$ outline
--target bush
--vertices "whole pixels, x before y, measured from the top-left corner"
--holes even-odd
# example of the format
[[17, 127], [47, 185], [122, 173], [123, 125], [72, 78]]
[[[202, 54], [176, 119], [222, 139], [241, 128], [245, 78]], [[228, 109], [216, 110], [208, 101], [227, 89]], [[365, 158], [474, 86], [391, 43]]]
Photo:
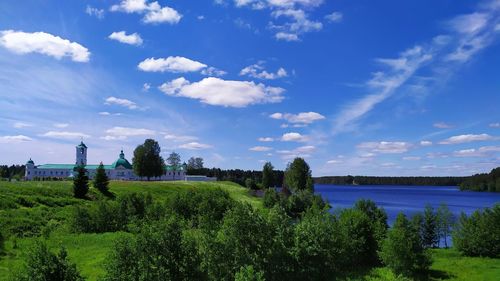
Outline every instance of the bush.
[[302, 190], [295, 193], [288, 197], [285, 208], [289, 216], [293, 218], [298, 218], [303, 213], [310, 208], [314, 206], [318, 207], [320, 209], [325, 209], [328, 205], [322, 198], [320, 195], [317, 195], [312, 192], [308, 190]]
[[104, 280], [114, 280], [118, 281], [125, 280], [201, 280], [206, 279], [204, 274], [200, 269], [200, 259], [194, 237], [183, 231], [183, 227], [178, 218], [174, 216], [169, 219], [144, 226], [139, 234], [134, 238], [123, 238], [118, 239], [109, 257], [106, 267], [107, 271]]
[[272, 208], [275, 205], [279, 203], [281, 199], [279, 194], [274, 188], [270, 188], [265, 191], [263, 198], [263, 203], [264, 207], [268, 208]]
[[477, 210], [469, 217], [462, 213], [457, 226], [452, 234], [454, 246], [463, 254], [469, 256], [475, 256], [500, 257], [500, 203], [491, 208], [487, 208], [482, 211]]
[[256, 183], [253, 179], [249, 178], [248, 177], [245, 181], [245, 186], [249, 189], [254, 190], [258, 189], [258, 187]]
[[340, 212], [338, 220], [338, 229], [344, 241], [342, 245], [345, 250], [345, 254], [342, 259], [343, 263], [350, 267], [374, 265], [378, 261], [377, 246], [374, 229], [369, 217], [362, 211], [355, 209], [346, 209]]
[[387, 215], [384, 209], [376, 206], [375, 202], [370, 200], [366, 200], [360, 199], [355, 204], [354, 209], [358, 210], [364, 213], [369, 219], [373, 233], [372, 234], [375, 241], [372, 240], [368, 243], [375, 243], [369, 247], [373, 250], [370, 260], [367, 260], [368, 264], [373, 264], [371, 265], [379, 264], [381, 261], [376, 253], [380, 251], [382, 243], [386, 237], [387, 233], [388, 226], [387, 221]]
[[430, 257], [423, 247], [420, 237], [413, 227], [412, 227], [404, 214], [400, 213], [397, 218], [394, 226], [390, 229], [381, 249], [380, 256], [385, 265], [386, 265], [397, 274], [402, 274], [406, 276], [411, 276], [421, 272], [427, 271], [431, 263]]
[[235, 275], [234, 281], [264, 281], [264, 275], [262, 271], [256, 271], [253, 266], [249, 265], [251, 266], [245, 266], [240, 268], [240, 269]]
[[66, 250], [62, 247], [57, 255], [49, 251], [48, 247], [43, 243], [37, 242], [34, 247], [29, 253], [24, 267], [21, 272], [14, 276], [13, 280], [26, 281], [38, 280], [43, 281], [77, 281], [84, 280], [79, 273], [75, 265], [69, 261]]
[[114, 202], [98, 202], [97, 204], [89, 206], [76, 206], [73, 211], [70, 221], [70, 228], [77, 233], [98, 233], [119, 231], [125, 229], [128, 222], [128, 217], [124, 216], [120, 211], [118, 203]]

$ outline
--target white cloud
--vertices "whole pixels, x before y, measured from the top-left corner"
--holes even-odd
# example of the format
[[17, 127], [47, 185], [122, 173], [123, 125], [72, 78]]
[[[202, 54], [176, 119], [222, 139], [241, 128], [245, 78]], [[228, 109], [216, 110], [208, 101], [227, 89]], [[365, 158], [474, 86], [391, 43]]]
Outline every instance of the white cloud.
[[343, 14], [340, 12], [332, 12], [332, 13], [325, 16], [325, 20], [326, 19], [330, 22], [332, 22], [337, 23], [342, 21], [343, 19]]
[[159, 89], [165, 93], [172, 96], [189, 98], [193, 99], [197, 99], [206, 104], [228, 107], [245, 107], [252, 104], [273, 103], [282, 102], [284, 89], [277, 87], [272, 87], [247, 81], [241, 81], [225, 80], [213, 77], [205, 78], [198, 82], [191, 83], [182, 77], [160, 85]]
[[334, 160], [329, 160], [328, 159], [327, 164], [339, 164], [343, 163], [343, 161], [341, 160], [332, 159]]
[[487, 25], [488, 19], [488, 14], [475, 12], [476, 13], [461, 15], [454, 18], [448, 23], [451, 28], [455, 31], [460, 33], [471, 34], [476, 33], [483, 29]]
[[288, 33], [284, 32], [278, 32], [275, 34], [275, 38], [278, 40], [289, 41], [287, 42], [299, 41], [299, 38], [297, 34]]
[[453, 152], [453, 156], [458, 157], [487, 157], [491, 156], [495, 153], [496, 153], [500, 152], [500, 146], [484, 146], [477, 149], [474, 148], [455, 151]]
[[345, 107], [334, 120], [334, 133], [344, 131], [348, 128], [355, 122], [371, 111], [375, 106], [388, 98], [399, 88], [425, 63], [431, 60], [432, 56], [431, 52], [419, 46], [403, 51], [397, 59], [377, 59], [378, 62], [388, 67], [388, 71], [381, 71], [374, 73], [372, 79], [366, 82], [366, 86], [374, 92]]
[[176, 56], [171, 56], [166, 58], [148, 58], [139, 63], [138, 67], [141, 71], [150, 72], [170, 72], [177, 73], [190, 72], [194, 72], [199, 71], [207, 67], [207, 65], [200, 62], [189, 59], [184, 57]]
[[178, 135], [170, 134], [166, 134], [164, 137], [164, 139], [171, 141], [178, 142], [188, 142], [193, 141], [198, 139], [197, 137], [185, 135]]
[[417, 156], [410, 156], [406, 157], [403, 157], [403, 160], [412, 161], [416, 161], [421, 160], [421, 157]]
[[57, 123], [53, 124], [54, 127], [59, 128], [65, 128], [69, 126], [69, 124], [67, 123]]
[[117, 126], [106, 130], [106, 132], [107, 136], [124, 139], [128, 137], [145, 136], [151, 136], [156, 134], [156, 132], [152, 130], [143, 128], [140, 128], [122, 127]]
[[103, 112], [99, 112], [98, 114], [102, 116], [113, 116], [111, 115], [115, 116], [119, 116], [123, 114], [119, 113], [112, 113], [105, 111]]
[[261, 146], [255, 146], [248, 149], [251, 151], [262, 152], [266, 152], [272, 150], [272, 148], [271, 147]]
[[431, 141], [427, 141], [423, 140], [425, 141], [420, 141], [420, 145], [423, 146], [431, 146], [433, 143]]
[[151, 87], [151, 84], [149, 83], [144, 83], [142, 89], [142, 91], [147, 92], [148, 92]]
[[295, 41], [299, 40], [299, 36], [304, 33], [310, 32], [317, 31], [321, 30], [323, 26], [321, 22], [309, 20], [308, 15], [304, 10], [291, 8], [287, 8], [285, 9], [280, 9], [273, 11], [271, 15], [276, 19], [284, 18], [289, 20], [281, 24], [270, 23], [270, 28], [276, 30], [275, 38], [279, 40], [291, 41]]
[[494, 128], [500, 128], [500, 123], [493, 123], [489, 124], [489, 127]]
[[404, 153], [408, 151], [411, 147], [412, 146], [410, 143], [404, 142], [392, 142], [383, 141], [379, 142], [365, 142], [358, 145], [357, 146], [358, 149], [367, 150], [378, 153], [387, 153], [391, 154]]
[[86, 14], [90, 15], [91, 16], [95, 16], [99, 19], [103, 19], [104, 17], [104, 10], [93, 7], [89, 5], [87, 5], [85, 10]]
[[297, 142], [304, 142], [308, 140], [308, 137], [296, 132], [288, 132], [290, 133], [285, 133], [281, 138], [282, 141], [288, 142], [292, 141]]
[[40, 135], [40, 136], [53, 138], [60, 139], [73, 139], [90, 138], [91, 136], [84, 133], [78, 132], [58, 131], [50, 131], [45, 133]]
[[292, 150], [278, 150], [277, 153], [281, 155], [281, 158], [285, 160], [289, 160], [293, 159], [297, 157], [307, 158], [311, 157], [311, 155], [316, 149], [316, 147], [311, 145], [307, 145], [309, 146], [304, 146], [298, 147]]
[[453, 128], [453, 125], [445, 123], [446, 122], [438, 122], [433, 124], [433, 127], [441, 129], [446, 129]]
[[206, 67], [208, 68], [204, 68], [201, 72], [201, 74], [209, 76], [216, 76], [220, 77], [225, 75], [228, 73], [225, 71], [221, 70], [214, 67]]
[[241, 76], [247, 76], [255, 78], [262, 79], [272, 80], [285, 77], [288, 75], [285, 69], [281, 67], [275, 73], [271, 72], [267, 72], [263, 66], [264, 62], [259, 62], [259, 63], [248, 66], [242, 69], [239, 74]]
[[318, 113], [314, 112], [302, 112], [297, 114], [285, 113], [274, 113], [269, 116], [271, 119], [285, 120], [293, 124], [310, 124], [316, 121], [325, 119], [326, 118], [322, 115]]
[[199, 150], [211, 148], [213, 147], [211, 145], [195, 142], [191, 142], [184, 144], [177, 146], [182, 149], [193, 150]]
[[440, 144], [456, 144], [467, 143], [477, 141], [482, 141], [495, 140], [496, 138], [491, 136], [487, 134], [463, 134], [465, 135], [461, 135], [453, 136], [440, 142]]
[[90, 53], [88, 49], [79, 44], [48, 33], [42, 32], [27, 33], [27, 32], [9, 30], [5, 30], [0, 32], [0, 45], [12, 52], [19, 54], [38, 53], [54, 57], [54, 58], [59, 59], [66, 57], [71, 57], [72, 60], [76, 62], [89, 62]]
[[33, 139], [29, 137], [22, 135], [16, 135], [14, 136], [0, 136], [0, 143], [10, 144], [13, 143], [18, 143], [22, 142], [33, 141]]
[[138, 107], [136, 103], [127, 99], [115, 98], [117, 97], [110, 96], [112, 97], [108, 97], [105, 101], [105, 104], [110, 105], [117, 105], [129, 108], [130, 109], [138, 109]]
[[170, 7], [166, 6], [162, 7], [157, 1], [151, 2], [147, 0], [122, 0], [120, 4], [111, 6], [110, 10], [114, 12], [136, 13], [140, 14], [144, 14], [142, 21], [145, 23], [153, 23], [151, 24], [163, 23], [176, 24], [181, 20], [182, 16], [178, 11]]
[[268, 137], [260, 137], [259, 136], [258, 141], [263, 142], [273, 142], [274, 140], [274, 138]]
[[138, 46], [142, 45], [143, 41], [141, 37], [138, 33], [134, 33], [127, 35], [125, 31], [120, 31], [118, 32], [114, 32], [107, 37], [110, 39], [115, 40], [125, 44], [133, 45]]
[[34, 126], [30, 123], [20, 122], [15, 122], [13, 125], [14, 128], [18, 128], [19, 129], [27, 127], [29, 127]]

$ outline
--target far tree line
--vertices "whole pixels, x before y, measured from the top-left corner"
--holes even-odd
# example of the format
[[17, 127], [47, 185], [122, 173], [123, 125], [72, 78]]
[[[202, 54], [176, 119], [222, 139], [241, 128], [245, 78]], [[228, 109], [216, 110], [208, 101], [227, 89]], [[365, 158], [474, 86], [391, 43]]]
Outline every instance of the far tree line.
[[477, 174], [473, 176], [468, 178], [459, 185], [461, 190], [483, 191], [496, 192], [500, 192], [500, 167], [494, 169], [489, 173]]
[[458, 186], [470, 177], [429, 177], [425, 176], [419, 177], [413, 177], [409, 176], [405, 177], [394, 177], [372, 176], [353, 176], [350, 175], [346, 176], [327, 176], [314, 178], [314, 182], [317, 184], [349, 185], [412, 185], [445, 186]]

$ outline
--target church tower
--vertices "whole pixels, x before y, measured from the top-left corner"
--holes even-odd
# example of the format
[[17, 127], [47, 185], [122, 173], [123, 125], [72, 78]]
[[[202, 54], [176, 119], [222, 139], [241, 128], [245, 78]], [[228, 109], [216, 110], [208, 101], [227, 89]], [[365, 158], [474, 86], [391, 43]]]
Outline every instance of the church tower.
[[87, 165], [87, 146], [81, 140], [81, 143], [77, 146], [76, 147], [76, 165]]

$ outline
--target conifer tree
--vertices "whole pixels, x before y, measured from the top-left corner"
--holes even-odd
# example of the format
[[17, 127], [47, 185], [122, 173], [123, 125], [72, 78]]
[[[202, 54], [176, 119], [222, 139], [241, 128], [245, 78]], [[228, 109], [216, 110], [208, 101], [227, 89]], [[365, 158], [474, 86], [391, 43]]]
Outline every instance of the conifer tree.
[[75, 172], [76, 173], [73, 180], [73, 185], [74, 197], [76, 198], [80, 198], [84, 199], [89, 189], [88, 178], [87, 174], [86, 176], [87, 171], [84, 166], [81, 165], [76, 167]]
[[106, 195], [109, 193], [109, 186], [108, 188], [109, 183], [109, 179], [104, 168], [104, 166], [102, 161], [96, 170], [96, 173], [93, 182], [93, 186], [97, 189], [102, 193]]
[[439, 243], [439, 238], [437, 216], [432, 206], [427, 204], [424, 211], [424, 218], [422, 228], [422, 238], [424, 247], [434, 247]]

